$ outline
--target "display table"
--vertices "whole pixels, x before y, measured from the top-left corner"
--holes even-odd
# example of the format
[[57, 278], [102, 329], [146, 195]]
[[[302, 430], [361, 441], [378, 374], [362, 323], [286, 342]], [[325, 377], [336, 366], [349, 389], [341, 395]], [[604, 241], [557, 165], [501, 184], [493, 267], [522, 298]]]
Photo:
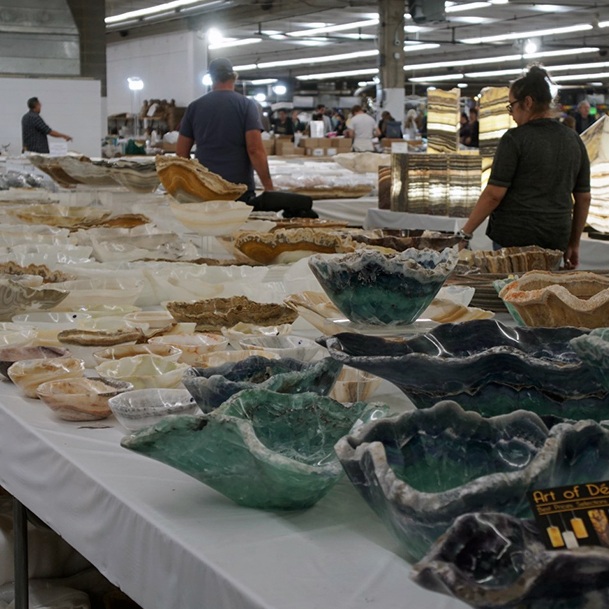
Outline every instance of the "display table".
[[338, 221], [344, 221], [353, 226], [363, 226], [368, 214], [370, 210], [378, 208], [378, 198], [373, 196], [350, 199], [339, 199], [315, 200], [313, 204], [314, 211], [317, 212], [320, 218]]
[[409, 580], [409, 566], [400, 556], [400, 546], [345, 478], [326, 497], [308, 511], [274, 513], [239, 507], [201, 483], [171, 468], [121, 448], [122, 429], [112, 419], [88, 424], [59, 421], [40, 401], [23, 398], [16, 387], [5, 382], [0, 384], [0, 484], [46, 522], [104, 574], [145, 609], [392, 609], [407, 606], [419, 609], [461, 609], [466, 605], [422, 589]]

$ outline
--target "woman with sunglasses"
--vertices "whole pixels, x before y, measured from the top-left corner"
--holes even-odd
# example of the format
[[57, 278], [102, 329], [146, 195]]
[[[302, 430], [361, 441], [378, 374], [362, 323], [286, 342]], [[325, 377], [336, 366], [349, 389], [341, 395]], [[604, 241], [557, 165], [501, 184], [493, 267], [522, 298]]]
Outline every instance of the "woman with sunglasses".
[[552, 86], [546, 70], [533, 65], [523, 77], [513, 82], [510, 88], [507, 109], [518, 126], [503, 134], [496, 151], [489, 181], [461, 232], [463, 238], [470, 239], [474, 230], [488, 217], [487, 233], [497, 250], [502, 247], [535, 245], [545, 248], [564, 251], [564, 268], [575, 269], [579, 262], [579, 246], [590, 203], [590, 166], [585, 146], [577, 134], [554, 118], [551, 107], [553, 99]]

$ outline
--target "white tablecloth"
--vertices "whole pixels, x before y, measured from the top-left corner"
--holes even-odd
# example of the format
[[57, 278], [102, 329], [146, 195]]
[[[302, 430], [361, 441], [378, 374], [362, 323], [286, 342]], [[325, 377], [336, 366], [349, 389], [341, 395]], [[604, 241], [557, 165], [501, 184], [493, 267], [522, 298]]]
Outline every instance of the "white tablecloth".
[[362, 226], [365, 222], [368, 211], [378, 207], [378, 197], [362, 197], [354, 199], [339, 199], [317, 200], [313, 202], [313, 208], [318, 214], [320, 218], [347, 222], [351, 225]]
[[23, 398], [18, 389], [6, 382], [0, 384], [0, 483], [38, 515], [145, 609], [428, 609], [464, 609], [464, 604], [421, 589], [409, 580], [409, 566], [400, 556], [400, 546], [345, 478], [311, 510], [291, 513], [273, 513], [239, 507], [201, 483], [169, 467], [125, 450], [118, 445], [123, 432], [112, 419], [91, 424], [60, 422], [40, 401]]

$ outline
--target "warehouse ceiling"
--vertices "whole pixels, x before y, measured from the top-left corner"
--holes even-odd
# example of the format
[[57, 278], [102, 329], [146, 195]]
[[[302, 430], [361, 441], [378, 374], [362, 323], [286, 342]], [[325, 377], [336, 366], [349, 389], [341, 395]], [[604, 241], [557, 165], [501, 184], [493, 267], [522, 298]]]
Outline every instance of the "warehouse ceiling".
[[[176, 3], [168, 2], [161, 13], [133, 17], [114, 23], [108, 21], [126, 13], [159, 5], [158, 0], [106, 0], [108, 42], [118, 41], [124, 38], [193, 29], [208, 37], [210, 58], [226, 56], [237, 66], [242, 79], [286, 78], [297, 79], [302, 83], [332, 81], [342, 78], [365, 82], [373, 79], [382, 59], [378, 52], [378, 4], [372, 1], [310, 0], [181, 0], [182, 8], [172, 8]], [[529, 64], [538, 62], [547, 66], [560, 86], [609, 86], [609, 2], [594, 2], [587, 0], [560, 0], [548, 5], [520, 0], [484, 0], [473, 2], [445, 2], [445, 20], [413, 20], [405, 7], [405, 84], [412, 87], [469, 85], [478, 89], [485, 85], [507, 83]], [[434, 0], [418, 0], [429, 13]]]

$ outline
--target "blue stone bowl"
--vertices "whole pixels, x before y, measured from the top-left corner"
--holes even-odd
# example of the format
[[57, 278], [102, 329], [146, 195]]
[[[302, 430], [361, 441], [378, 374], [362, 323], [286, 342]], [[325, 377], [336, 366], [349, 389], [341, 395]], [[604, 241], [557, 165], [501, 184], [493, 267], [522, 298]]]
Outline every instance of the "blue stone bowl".
[[383, 254], [375, 250], [363, 250], [344, 255], [315, 255], [309, 258], [309, 266], [329, 298], [348, 319], [357, 323], [376, 325], [405, 325], [413, 323], [432, 301], [457, 263], [457, 251], [449, 247], [440, 252], [427, 249], [421, 250], [411, 248], [397, 254]]
[[257, 387], [281, 393], [293, 393], [314, 392], [320, 395], [327, 395], [332, 388], [342, 368], [342, 363], [329, 357], [314, 363], [307, 363], [289, 358], [273, 360], [259, 356], [252, 356], [241, 361], [208, 368], [189, 368], [181, 381], [193, 397], [203, 413], [212, 412], [233, 395], [245, 389]]
[[571, 339], [586, 335], [589, 331], [570, 327], [558, 328], [509, 327], [494, 320], [479, 320], [454, 324], [441, 324], [428, 333], [409, 339], [388, 339], [351, 333], [344, 333], [318, 340], [327, 348], [330, 355], [343, 363], [389, 380], [402, 390], [418, 408], [426, 408], [443, 399], [454, 399], [464, 408], [488, 416], [503, 414], [519, 409], [570, 420], [593, 419], [599, 421], [609, 419], [609, 394], [592, 368], [582, 362], [570, 344]]
[[282, 394], [256, 388], [244, 390], [233, 396], [220, 407], [208, 415], [172, 417], [123, 439], [122, 446], [172, 466], [206, 484], [240, 505], [262, 509], [291, 510], [311, 507], [331, 489], [343, 473], [333, 449], [334, 443], [349, 431], [360, 417], [383, 416], [374, 406], [363, 402], [345, 405], [314, 393]]
[[532, 516], [526, 494], [533, 490], [603, 480], [609, 475], [609, 431], [593, 421], [582, 421], [575, 424], [559, 423], [549, 430], [535, 413], [521, 411], [486, 419], [476, 413], [463, 411], [456, 402], [444, 401], [430, 408], [372, 422], [354, 431], [336, 444], [335, 450], [351, 482], [402, 544], [406, 559], [413, 562], [420, 559], [458, 516], [475, 511], [494, 511], [527, 518]]
[[588, 546], [570, 550], [549, 550], [544, 547], [538, 530], [533, 522], [498, 513], [470, 513], [457, 518], [446, 534], [437, 541], [422, 560], [413, 566], [412, 579], [424, 588], [454, 597], [476, 609], [597, 609], [609, 607], [609, 549], [598, 546]]
[[589, 334], [575, 338], [570, 341], [571, 346], [583, 362], [587, 364], [596, 374], [599, 381], [604, 388], [609, 392], [609, 328], [600, 328], [592, 330]]

